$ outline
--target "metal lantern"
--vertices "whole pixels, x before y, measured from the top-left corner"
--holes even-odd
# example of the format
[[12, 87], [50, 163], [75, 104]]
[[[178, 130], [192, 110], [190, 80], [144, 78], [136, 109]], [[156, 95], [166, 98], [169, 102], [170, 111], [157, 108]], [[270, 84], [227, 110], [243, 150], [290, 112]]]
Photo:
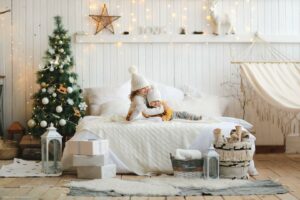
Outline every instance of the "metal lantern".
[[215, 150], [212, 144], [209, 148], [207, 153], [205, 157], [204, 158], [204, 178], [209, 179], [219, 179], [219, 155]]
[[42, 147], [41, 145], [42, 159], [42, 169], [44, 173], [50, 174], [57, 173], [61, 172], [61, 166], [60, 161], [62, 153], [62, 137], [56, 130], [52, 123], [51, 123], [47, 130], [41, 137], [41, 141]]

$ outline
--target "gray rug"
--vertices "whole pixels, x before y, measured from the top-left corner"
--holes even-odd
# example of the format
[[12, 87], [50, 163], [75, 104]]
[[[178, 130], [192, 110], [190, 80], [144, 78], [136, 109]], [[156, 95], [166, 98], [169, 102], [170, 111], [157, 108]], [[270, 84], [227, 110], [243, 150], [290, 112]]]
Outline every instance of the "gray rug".
[[255, 181], [241, 180], [232, 180], [224, 179], [212, 181], [202, 180], [185, 180], [173, 178], [152, 178], [153, 180], [149, 179], [145, 179], [138, 181], [130, 181], [117, 179], [103, 180], [98, 179], [89, 181], [75, 181], [68, 184], [70, 191], [68, 195], [73, 196], [94, 196], [92, 197], [101, 196], [143, 196], [184, 196], [207, 195], [217, 196], [220, 195], [232, 196], [241, 195], [266, 195], [283, 194], [289, 192], [282, 185], [271, 180], [259, 180]]

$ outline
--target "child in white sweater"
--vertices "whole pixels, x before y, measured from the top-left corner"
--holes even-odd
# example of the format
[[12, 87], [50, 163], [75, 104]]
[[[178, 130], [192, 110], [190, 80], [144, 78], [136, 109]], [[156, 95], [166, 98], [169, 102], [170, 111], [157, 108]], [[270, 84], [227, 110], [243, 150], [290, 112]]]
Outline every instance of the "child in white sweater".
[[147, 105], [146, 101], [146, 97], [151, 87], [150, 83], [141, 75], [137, 73], [137, 69], [134, 67], [132, 67], [128, 69], [132, 76], [131, 81], [131, 92], [130, 97], [131, 103], [126, 119], [127, 121], [131, 121], [137, 119], [144, 119], [143, 115], [158, 115], [163, 113], [164, 109], [162, 105], [155, 108], [148, 108]]
[[143, 113], [144, 117], [148, 118], [155, 117], [161, 117], [163, 121], [169, 121], [173, 119], [177, 119], [194, 120], [201, 120], [202, 118], [202, 116], [195, 115], [191, 113], [189, 113], [185, 111], [175, 111], [169, 107], [165, 101], [162, 101], [161, 96], [159, 90], [153, 88], [148, 92], [147, 97], [147, 102], [149, 103], [149, 107], [156, 108], [163, 106], [164, 110], [164, 112], [160, 114], [152, 115], [148, 115]]

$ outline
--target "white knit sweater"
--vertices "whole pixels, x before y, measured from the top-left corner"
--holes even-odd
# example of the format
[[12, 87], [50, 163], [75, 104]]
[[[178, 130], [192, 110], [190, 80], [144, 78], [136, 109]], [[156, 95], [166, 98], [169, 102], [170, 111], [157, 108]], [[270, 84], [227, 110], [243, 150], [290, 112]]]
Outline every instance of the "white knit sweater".
[[156, 115], [160, 114], [164, 112], [164, 110], [163, 106], [162, 106], [155, 108], [148, 108], [146, 104], [146, 99], [143, 97], [138, 95], [134, 97], [132, 102], [131, 103], [128, 114], [129, 113], [131, 113], [130, 116], [129, 120], [131, 121], [135, 119], [142, 119], [144, 118], [142, 114], [143, 113], [147, 115]]

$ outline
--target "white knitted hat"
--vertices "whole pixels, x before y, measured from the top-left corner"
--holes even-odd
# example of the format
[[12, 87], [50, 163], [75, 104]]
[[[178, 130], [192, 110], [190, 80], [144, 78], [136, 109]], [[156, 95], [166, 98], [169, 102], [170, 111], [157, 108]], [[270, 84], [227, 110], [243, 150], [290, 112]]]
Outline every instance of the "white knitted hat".
[[159, 90], [153, 87], [148, 93], [147, 96], [147, 100], [149, 103], [153, 101], [161, 101], [161, 95]]
[[139, 74], [138, 73], [137, 68], [135, 66], [131, 66], [129, 69], [129, 71], [131, 74], [131, 91], [135, 91], [146, 87], [149, 86], [150, 86], [150, 84], [146, 79], [145, 77]]

